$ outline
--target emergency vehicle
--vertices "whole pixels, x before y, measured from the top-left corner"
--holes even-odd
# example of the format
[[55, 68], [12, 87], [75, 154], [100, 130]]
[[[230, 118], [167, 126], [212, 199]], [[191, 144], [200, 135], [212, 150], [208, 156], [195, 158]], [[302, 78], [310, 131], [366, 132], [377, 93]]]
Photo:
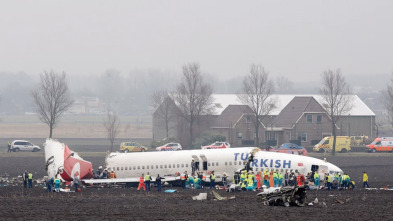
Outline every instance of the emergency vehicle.
[[393, 137], [377, 137], [372, 143], [368, 145], [365, 146], [367, 146], [366, 151], [375, 153], [376, 152], [393, 152]]
[[[323, 152], [328, 151], [328, 152], [332, 151], [333, 147], [333, 143], [334, 137], [332, 136], [328, 136], [330, 137], [324, 137], [319, 143], [314, 146], [313, 150], [317, 152]], [[345, 153], [346, 152], [351, 150], [351, 145], [350, 147], [351, 141], [349, 136], [336, 136], [336, 151]]]

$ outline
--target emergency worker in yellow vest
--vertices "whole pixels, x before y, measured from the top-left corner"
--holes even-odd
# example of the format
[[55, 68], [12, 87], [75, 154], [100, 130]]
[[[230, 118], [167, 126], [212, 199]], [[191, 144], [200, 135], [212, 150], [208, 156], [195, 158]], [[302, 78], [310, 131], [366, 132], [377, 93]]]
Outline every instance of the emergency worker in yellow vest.
[[33, 187], [32, 183], [33, 175], [30, 171], [28, 174], [28, 188], [32, 188]]
[[255, 191], [253, 179], [252, 177], [248, 179], [247, 182], [247, 191]]
[[278, 185], [278, 174], [276, 170], [273, 174], [273, 177], [274, 187], [277, 187]]
[[213, 189], [215, 186], [215, 175], [213, 170], [210, 175], [210, 189]]
[[330, 174], [328, 172], [327, 175], [326, 179], [327, 183], [326, 183], [327, 185], [327, 189], [330, 190], [332, 185], [332, 178]]
[[245, 170], [243, 170], [241, 175], [240, 176], [240, 180], [241, 182], [247, 179], [247, 175]]
[[146, 185], [146, 191], [150, 191], [150, 187], [151, 177], [149, 173], [148, 171], [144, 178], [144, 181]]
[[368, 180], [368, 176], [364, 170], [363, 176], [363, 180], [362, 178], [363, 182], [363, 188], [366, 188], [366, 185], [368, 189], [369, 187]]
[[314, 175], [314, 183], [317, 188], [319, 188], [319, 184], [320, 178], [318, 171], [316, 171]]
[[283, 176], [279, 171], [278, 173], [278, 184], [281, 188], [283, 181]]
[[270, 177], [269, 179], [269, 173], [268, 169], [266, 169], [263, 174], [263, 185], [265, 185], [268, 189], [269, 185], [269, 181]]

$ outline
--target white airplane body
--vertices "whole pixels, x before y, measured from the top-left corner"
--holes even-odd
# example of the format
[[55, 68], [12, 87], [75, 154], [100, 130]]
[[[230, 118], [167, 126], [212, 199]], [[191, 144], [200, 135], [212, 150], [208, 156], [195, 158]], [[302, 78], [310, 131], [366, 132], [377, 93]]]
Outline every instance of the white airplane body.
[[[186, 170], [190, 176], [192, 172], [191, 161], [194, 160], [196, 167], [196, 171], [202, 171], [209, 183], [209, 173], [213, 171], [218, 179], [225, 173], [228, 177], [227, 181], [232, 181], [234, 172], [245, 168], [247, 161], [254, 172], [267, 170], [274, 171], [278, 170], [282, 173], [288, 171], [293, 171], [302, 174], [318, 170], [323, 180], [325, 172], [332, 174], [336, 172], [341, 174], [344, 172], [340, 168], [332, 164], [319, 159], [300, 155], [265, 151], [262, 151], [258, 148], [252, 147], [248, 147], [217, 149], [204, 149], [173, 151], [142, 152], [134, 153], [122, 153], [118, 152], [108, 154], [105, 161], [108, 171], [115, 170], [117, 178], [113, 179], [88, 179], [92, 176], [92, 166], [90, 162], [84, 160], [71, 150], [66, 145], [54, 140], [47, 140], [45, 146], [45, 155], [46, 165], [49, 177], [54, 177], [59, 173], [64, 180], [71, 181], [77, 174], [85, 184], [104, 183], [137, 183], [141, 175], [149, 172], [154, 183], [156, 175], [159, 174], [166, 179], [164, 181], [170, 182], [180, 180], [180, 175]], [[250, 156], [254, 157], [249, 160]]]
[[[306, 174], [317, 169], [323, 178], [324, 173], [333, 173], [337, 172], [341, 174], [344, 173], [340, 168], [332, 164], [319, 159], [305, 156], [282, 153], [261, 151], [259, 148], [251, 147], [242, 147], [240, 148], [214, 149], [182, 150], [184, 151], [156, 152], [124, 153], [110, 153], [106, 158], [106, 167], [110, 170], [115, 170], [117, 177], [115, 180], [125, 179], [130, 181], [138, 182], [141, 175], [149, 172], [153, 178], [158, 174], [168, 177], [175, 174], [181, 174], [186, 170], [190, 176], [192, 171], [191, 164], [192, 159], [197, 165], [197, 171], [203, 171], [208, 181], [208, 174], [213, 170], [217, 178], [221, 177], [225, 173], [228, 177], [228, 181], [232, 181], [234, 172], [239, 169], [243, 169], [249, 158], [253, 153], [254, 157], [250, 165], [254, 172], [266, 170], [273, 171], [279, 170], [282, 173], [286, 171], [296, 171], [302, 174]], [[173, 177], [174, 181], [181, 177]]]

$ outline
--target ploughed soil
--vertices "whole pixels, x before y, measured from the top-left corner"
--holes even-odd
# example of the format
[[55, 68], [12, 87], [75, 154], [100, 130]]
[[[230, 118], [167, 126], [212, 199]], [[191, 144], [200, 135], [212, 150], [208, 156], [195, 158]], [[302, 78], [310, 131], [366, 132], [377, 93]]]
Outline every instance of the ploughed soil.
[[[91, 187], [83, 188], [81, 193], [46, 193], [44, 187], [36, 183], [33, 189], [24, 189], [21, 183], [17, 182], [9, 183], [2, 181], [0, 188], [0, 220], [115, 220], [231, 220], [244, 220], [248, 219], [259, 220], [393, 220], [393, 191], [378, 189], [393, 186], [392, 159], [393, 155], [389, 153], [377, 155], [354, 154], [350, 155], [328, 156], [328, 160], [341, 168], [355, 180], [357, 187], [353, 190], [329, 190], [307, 191], [308, 202], [314, 201], [317, 197], [319, 203], [312, 206], [298, 207], [264, 206], [258, 199], [257, 192], [246, 192], [228, 193], [223, 190], [215, 190], [222, 196], [235, 196], [234, 200], [217, 201], [209, 189], [199, 190], [175, 188], [178, 192], [174, 193], [157, 192], [155, 188], [149, 193], [131, 188], [114, 187], [110, 188], [101, 188]], [[14, 152], [9, 156], [1, 156], [0, 161], [0, 176], [5, 178], [5, 173], [9, 174], [9, 179], [22, 173], [25, 169], [33, 171], [35, 178], [41, 178], [45, 175], [43, 154], [35, 153], [30, 156], [19, 156]], [[379, 190], [364, 190], [361, 186], [362, 171], [368, 171], [370, 186]], [[85, 157], [86, 160], [90, 160], [95, 168], [104, 163], [103, 157]], [[195, 201], [191, 198], [200, 193], [208, 193], [208, 199], [203, 201]], [[164, 187], [164, 191], [171, 187]], [[335, 201], [339, 199], [342, 203]]]

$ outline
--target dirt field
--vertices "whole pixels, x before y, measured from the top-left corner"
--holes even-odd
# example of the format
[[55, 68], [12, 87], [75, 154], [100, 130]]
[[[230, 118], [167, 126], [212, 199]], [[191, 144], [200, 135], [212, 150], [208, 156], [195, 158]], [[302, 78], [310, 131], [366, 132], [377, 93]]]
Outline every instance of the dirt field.
[[[359, 185], [352, 191], [308, 191], [308, 200], [311, 201], [318, 197], [319, 205], [303, 207], [275, 207], [263, 206], [258, 200], [255, 192], [243, 192], [230, 194], [222, 190], [217, 191], [223, 196], [236, 196], [236, 200], [230, 201], [216, 201], [210, 193], [207, 201], [193, 201], [191, 197], [203, 192], [211, 193], [209, 190], [189, 190], [177, 189], [178, 193], [157, 193], [155, 189], [148, 195], [133, 188], [107, 188], [103, 189], [91, 188], [84, 188], [81, 193], [62, 193], [52, 194], [46, 193], [42, 186], [36, 186], [32, 189], [23, 189], [21, 184], [4, 186], [4, 182], [0, 189], [0, 220], [51, 220], [55, 219], [66, 220], [96, 219], [103, 220], [148, 220], [243, 220], [247, 219], [268, 220], [276, 219], [287, 220], [393, 220], [392, 202], [393, 191], [381, 190], [363, 190]], [[393, 164], [392, 153], [374, 155], [355, 153], [326, 158], [331, 162], [337, 165], [350, 175], [355, 180], [356, 184], [361, 184], [361, 177], [364, 170], [368, 172], [371, 187], [390, 187], [393, 183], [393, 174], [391, 170]], [[15, 176], [21, 173], [26, 169], [32, 170], [36, 178], [40, 178], [45, 175], [43, 153], [13, 153], [9, 154], [2, 152], [0, 156], [0, 175], [7, 173], [11, 176]], [[87, 160], [92, 161], [94, 168], [104, 164], [104, 153], [80, 153]], [[344, 204], [336, 203], [336, 199], [343, 200]], [[322, 207], [322, 202], [326, 203], [327, 207]], [[322, 154], [316, 157], [323, 158]]]

